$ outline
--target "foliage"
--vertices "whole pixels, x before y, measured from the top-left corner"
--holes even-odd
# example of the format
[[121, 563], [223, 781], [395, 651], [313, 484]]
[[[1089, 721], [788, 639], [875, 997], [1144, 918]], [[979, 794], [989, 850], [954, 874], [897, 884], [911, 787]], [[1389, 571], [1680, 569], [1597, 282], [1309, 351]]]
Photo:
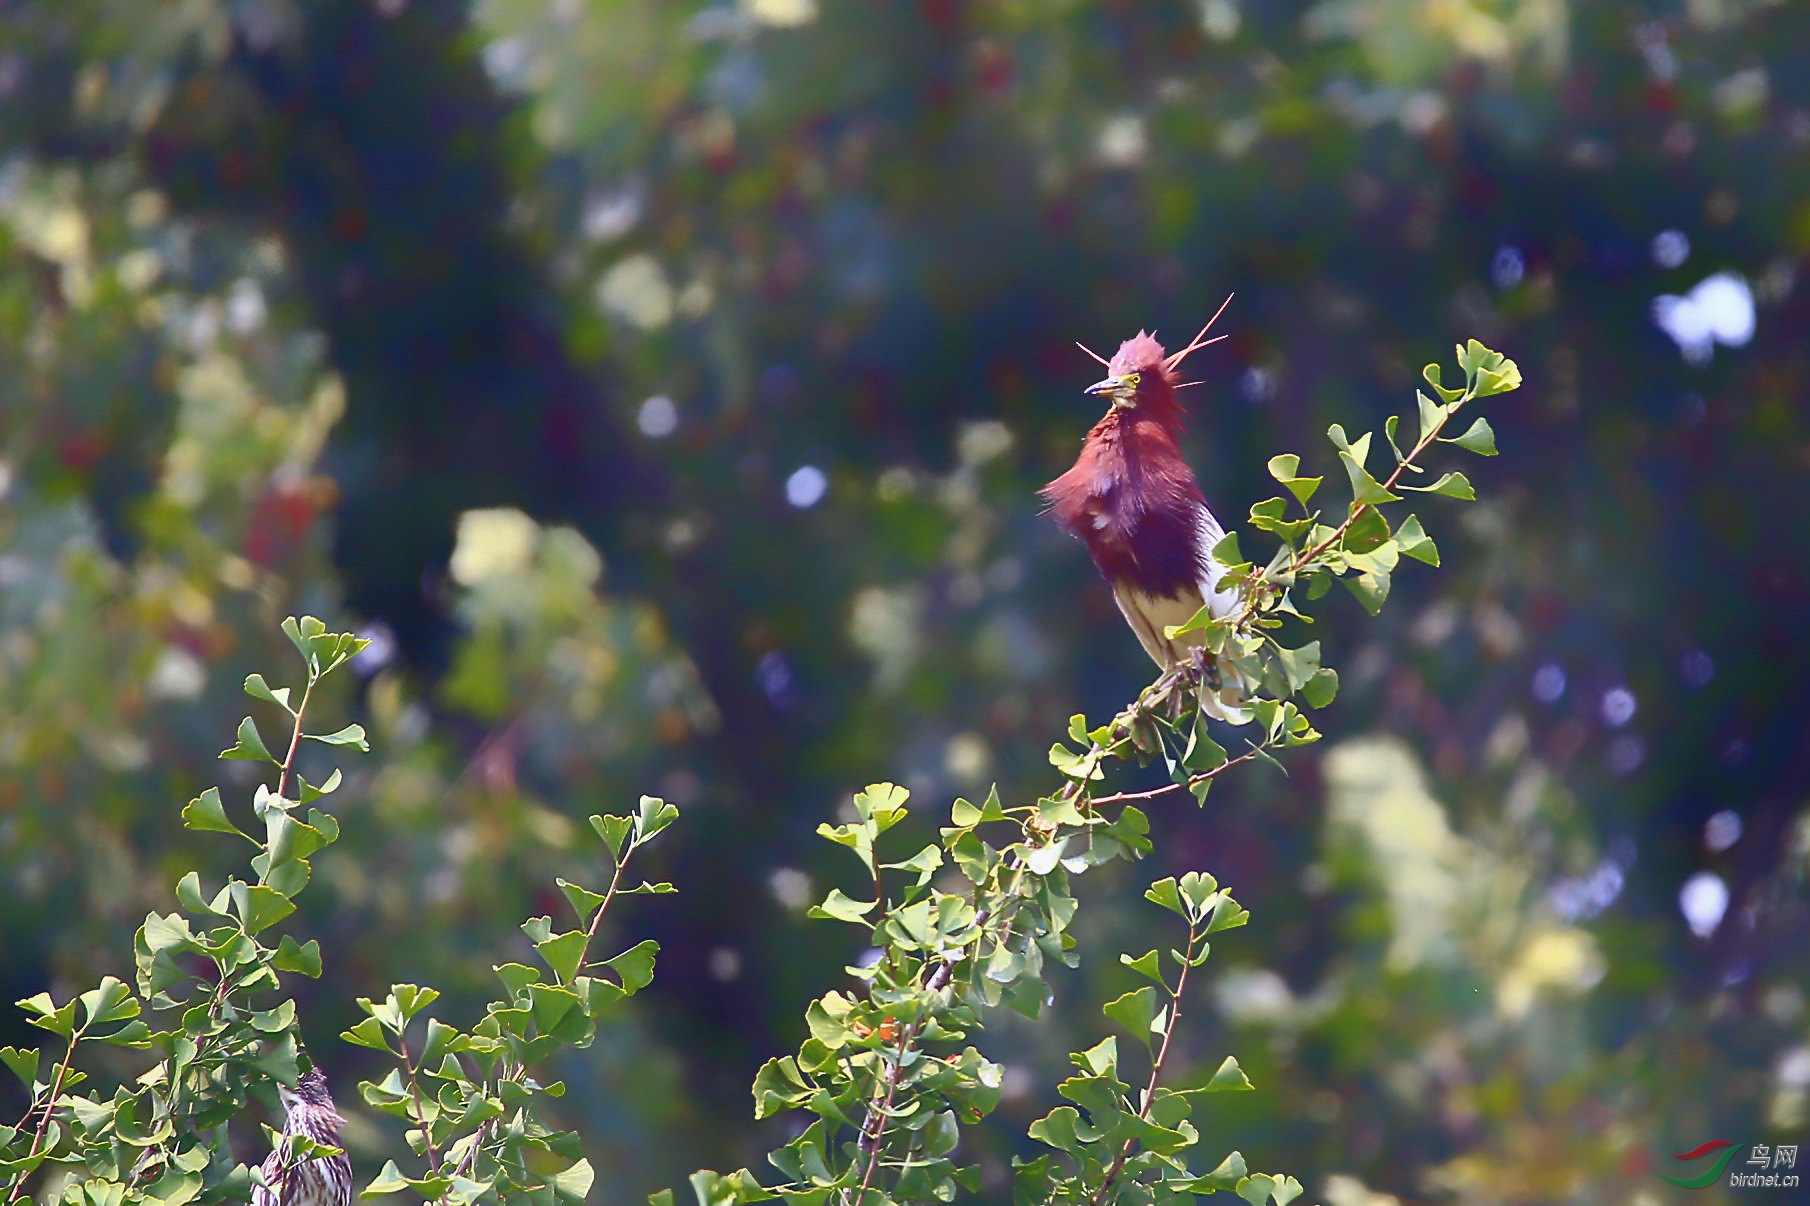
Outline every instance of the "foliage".
[[[467, 1034], [425, 1012], [441, 995], [433, 987], [394, 984], [384, 1002], [358, 999], [366, 1018], [340, 1037], [351, 1044], [383, 1051], [401, 1061], [381, 1082], [363, 1082], [359, 1090], [371, 1107], [410, 1121], [409, 1146], [426, 1160], [425, 1173], [410, 1178], [389, 1160], [363, 1191], [367, 1197], [410, 1190], [426, 1199], [461, 1206], [479, 1200], [537, 1204], [583, 1202], [595, 1176], [576, 1132], [549, 1129], [535, 1110], [536, 1098], [563, 1096], [562, 1082], [540, 1083], [530, 1072], [564, 1046], [588, 1047], [601, 1017], [651, 983], [658, 943], [647, 939], [609, 958], [593, 959], [590, 950], [609, 905], [620, 895], [672, 893], [671, 883], [625, 885], [622, 876], [631, 856], [678, 818], [677, 808], [645, 795], [633, 816], [592, 815], [588, 822], [609, 853], [613, 870], [602, 894], [562, 879], [557, 882], [581, 928], [555, 933], [551, 917], [530, 918], [522, 927], [554, 978], [516, 962], [494, 968], [507, 992]], [[407, 1036], [417, 1017], [424, 1020], [419, 1044], [411, 1054]]]
[[[831, 990], [806, 1010], [810, 1035], [794, 1055], [768, 1060], [752, 1084], [757, 1120], [799, 1108], [818, 1117], [769, 1158], [785, 1181], [766, 1187], [750, 1173], [698, 1172], [691, 1180], [700, 1206], [784, 1198], [790, 1204], [952, 1201], [960, 1187], [977, 1192], [979, 1169], [954, 1163], [962, 1129], [984, 1120], [1000, 1100], [1002, 1069], [964, 1041], [1001, 1004], [1035, 1020], [1052, 995], [1045, 964], [1078, 965], [1071, 879], [1098, 865], [1152, 854], [1149, 818], [1133, 803], [1186, 787], [1202, 804], [1213, 781], [1231, 767], [1320, 739], [1294, 696], [1317, 710], [1333, 701], [1338, 675], [1320, 663], [1318, 642], [1291, 649], [1275, 637], [1286, 616], [1307, 620], [1291, 603], [1297, 586], [1311, 600], [1341, 577], [1372, 615], [1381, 608], [1400, 555], [1438, 565], [1437, 551], [1414, 515], [1391, 527], [1381, 513], [1397, 486], [1474, 501], [1461, 473], [1449, 472], [1423, 488], [1402, 482], [1437, 441], [1493, 456], [1489, 424], [1481, 416], [1458, 438], [1440, 435], [1468, 403], [1515, 389], [1522, 379], [1515, 363], [1474, 340], [1456, 350], [1465, 385], [1447, 389], [1435, 364], [1423, 374], [1440, 401], [1419, 394], [1420, 433], [1406, 453], [1396, 447], [1397, 419], [1384, 428], [1397, 464], [1381, 484], [1365, 468], [1371, 433], [1351, 442], [1336, 425], [1329, 434], [1350, 476], [1352, 495], [1337, 526], [1320, 523], [1320, 511], [1284, 523], [1280, 498], [1253, 507], [1253, 525], [1279, 536], [1281, 547], [1262, 570], [1240, 558], [1235, 533], [1213, 550], [1243, 602], [1234, 614], [1216, 621], [1207, 607], [1168, 635], [1204, 628], [1211, 657], [1170, 669], [1108, 725], [1090, 732], [1084, 716], [1073, 717], [1068, 734], [1080, 751], [1058, 742], [1049, 753], [1063, 785], [1030, 805], [1006, 805], [994, 791], [979, 806], [958, 798], [939, 840], [898, 861], [881, 861], [881, 838], [907, 817], [906, 790], [880, 783], [854, 797], [855, 820], [817, 831], [859, 858], [873, 893], [867, 900], [834, 889], [810, 914], [867, 930], [878, 957], [848, 971], [866, 984], [865, 1000]], [[1030, 1137], [1062, 1154], [1016, 1163], [1016, 1202], [1156, 1203], [1220, 1189], [1285, 1206], [1303, 1191], [1290, 1175], [1251, 1173], [1239, 1151], [1209, 1171], [1191, 1170], [1184, 1153], [1201, 1139], [1190, 1119], [1194, 1095], [1252, 1086], [1230, 1055], [1206, 1084], [1182, 1091], [1159, 1083], [1180, 1017], [1189, 972], [1208, 961], [1207, 935], [1244, 925], [1251, 915], [1208, 873], [1154, 882], [1145, 897], [1189, 923], [1182, 949], [1170, 948], [1173, 984], [1157, 951], [1119, 960], [1153, 983], [1106, 1003], [1103, 1011], [1150, 1053], [1149, 1083], [1133, 1100], [1113, 1037], [1071, 1057], [1080, 1071], [1057, 1088], [1070, 1101], [1031, 1125]], [[1108, 762], [1162, 756], [1173, 779], [1166, 789], [1096, 794]], [[1207, 730], [1210, 713], [1257, 729], [1245, 752], [1232, 759]], [[1321, 482], [1296, 476], [1298, 457], [1273, 459], [1271, 469], [1305, 509]]]
[[[61, 1199], [69, 1206], [230, 1201], [245, 1196], [262, 1173], [233, 1162], [226, 1126], [264, 1085], [296, 1083], [302, 1058], [295, 1002], [259, 999], [281, 988], [281, 972], [320, 977], [323, 959], [319, 941], [258, 939], [291, 914], [311, 875], [310, 856], [339, 840], [339, 821], [313, 805], [341, 787], [340, 770], [312, 785], [295, 768], [303, 740], [368, 751], [364, 728], [353, 723], [330, 733], [308, 732], [303, 725], [317, 685], [371, 644], [309, 616], [282, 625], [308, 669], [300, 687], [273, 687], [257, 672], [245, 680], [245, 694], [283, 710], [292, 726], [284, 757], [274, 756], [251, 716], [221, 759], [267, 763], [279, 769], [275, 789], [259, 782], [252, 806], [265, 831], [262, 841], [242, 831], [228, 815], [218, 788], [210, 788], [182, 809], [186, 829], [239, 836], [259, 849], [250, 861], [255, 881], [231, 879], [210, 899], [192, 870], [175, 887], [181, 911], [148, 916], [137, 938], [137, 994], [111, 975], [59, 1008], [47, 993], [19, 1002], [34, 1024], [64, 1040], [47, 1076], [42, 1049], [0, 1048], [0, 1057], [30, 1091], [31, 1105], [18, 1124], [0, 1129], [0, 1159], [10, 1203], [45, 1164], [68, 1168]], [[508, 991], [467, 1034], [427, 1014], [440, 992], [412, 984], [393, 985], [382, 1003], [358, 999], [367, 1018], [341, 1036], [350, 1044], [384, 1051], [402, 1062], [382, 1082], [359, 1085], [370, 1106], [414, 1122], [408, 1141], [429, 1162], [426, 1174], [408, 1178], [390, 1160], [368, 1184], [368, 1196], [411, 1190], [438, 1202], [579, 1202], [594, 1178], [574, 1132], [551, 1130], [536, 1116], [535, 1099], [562, 1095], [563, 1084], [537, 1082], [530, 1070], [563, 1046], [589, 1046], [601, 1015], [651, 982], [658, 943], [646, 940], [608, 959], [591, 959], [590, 948], [609, 905], [620, 895], [671, 893], [670, 883], [627, 885], [621, 877], [632, 855], [677, 819], [677, 808], [647, 796], [633, 816], [592, 816], [589, 823], [609, 853], [614, 870], [602, 895], [562, 879], [558, 883], [583, 928], [555, 934], [550, 917], [532, 918], [522, 926], [554, 977], [514, 962], [495, 968]], [[163, 1059], [107, 1100], [72, 1093], [90, 1077], [74, 1065], [82, 1042], [157, 1052]], [[293, 1157], [306, 1160], [341, 1150], [292, 1135], [285, 1140]], [[143, 1006], [176, 1015], [177, 1028], [154, 1032], [140, 1016]], [[213, 964], [211, 975], [185, 966], [196, 955]], [[407, 1036], [419, 1017], [423, 1034], [413, 1054]]]
[[[251, 716], [239, 723], [235, 744], [219, 756], [277, 767], [275, 787], [259, 781], [251, 805], [263, 837], [247, 834], [230, 817], [218, 788], [210, 788], [184, 806], [181, 822], [190, 830], [235, 835], [255, 847], [249, 880], [232, 878], [210, 895], [192, 870], [175, 885], [178, 911], [148, 914], [135, 942], [136, 992], [113, 976], [59, 1006], [47, 992], [18, 1003], [37, 1026], [63, 1041], [61, 1052], [6, 1047], [0, 1054], [30, 1092], [30, 1106], [17, 1124], [0, 1129], [0, 1167], [6, 1175], [6, 1201], [17, 1201], [30, 1178], [48, 1163], [67, 1170], [61, 1200], [71, 1206], [114, 1206], [121, 1202], [212, 1202], [245, 1198], [257, 1173], [233, 1160], [226, 1127], [263, 1085], [296, 1083], [302, 1059], [295, 1001], [282, 995], [284, 973], [318, 978], [323, 965], [320, 944], [283, 935], [272, 944], [269, 931], [295, 911], [294, 899], [311, 880], [311, 857], [339, 839], [339, 823], [315, 804], [338, 789], [343, 777], [338, 769], [316, 786], [296, 772], [302, 741], [368, 750], [363, 728], [355, 723], [326, 734], [307, 730], [309, 704], [319, 684], [369, 644], [351, 633], [332, 633], [315, 617], [286, 620], [282, 628], [307, 666], [300, 686], [272, 688], [260, 673], [247, 677], [244, 693], [284, 712], [291, 728], [281, 759], [272, 753]], [[134, 1080], [95, 1097], [73, 1091], [91, 1078], [74, 1065], [86, 1042], [151, 1052], [159, 1059]], [[174, 1024], [156, 1031], [140, 1015], [147, 1009]]]
[[[1290, 588], [1319, 576], [1387, 574], [1395, 548], [1417, 554], [1431, 545], [1416, 522], [1374, 538], [1379, 507], [1464, 403], [1517, 387], [1515, 364], [1474, 342], [1458, 351], [1466, 387], [1447, 391], [1430, 365], [1420, 437], [1381, 486], [1363, 468], [1369, 434], [1353, 444], [1331, 433], [1352, 476], [1353, 496], [1337, 529], [1282, 528], [1283, 547], [1263, 572], [1235, 559], [1235, 538], [1215, 550], [1247, 605], [1210, 632], [1213, 659], [1173, 669], [1110, 725], [1091, 734], [1078, 715], [1069, 735], [1088, 750], [1051, 749], [1064, 787], [1028, 806], [956, 801], [941, 839], [902, 861], [879, 862], [881, 837], [906, 817], [904, 789], [879, 783], [855, 798], [856, 820], [818, 832], [857, 854], [872, 881], [872, 901], [832, 891], [812, 915], [866, 927], [879, 957], [851, 973], [868, 983], [865, 1000], [830, 991], [807, 1011], [811, 1034], [796, 1056], [769, 1061], [754, 1082], [757, 1118], [805, 1107], [819, 1118], [771, 1158], [789, 1182], [771, 1190], [747, 1173], [694, 1175], [700, 1206], [783, 1197], [804, 1206], [829, 1200], [947, 1201], [979, 1171], [953, 1164], [962, 1126], [982, 1120], [1000, 1100], [1002, 1070], [971, 1045], [948, 1054], [1001, 1003], [1036, 1019], [1049, 993], [1043, 963], [1077, 964], [1069, 879], [1097, 864], [1151, 853], [1148, 819], [1129, 800], [1163, 792], [1094, 794], [1105, 761], [1164, 753], [1177, 785], [1196, 791], [1236, 762], [1318, 739], [1288, 695], [1325, 706], [1337, 684], [1316, 657], [1252, 634], [1274, 612], [1292, 613]], [[303, 741], [369, 751], [361, 724], [315, 734], [305, 724], [317, 686], [371, 644], [309, 616], [282, 625], [307, 668], [299, 689], [248, 675], [244, 693], [285, 713], [292, 729], [279, 759], [249, 715], [221, 759], [276, 766], [276, 787], [259, 782], [252, 803], [264, 840], [241, 831], [212, 787], [183, 808], [185, 828], [235, 835], [255, 846], [253, 882], [232, 878], [209, 899], [192, 870], [175, 887], [182, 911], [148, 916], [137, 937], [137, 995], [114, 977], [58, 1007], [47, 992], [19, 1004], [65, 1045], [46, 1080], [41, 1049], [0, 1049], [32, 1097], [24, 1118], [0, 1132], [9, 1203], [46, 1163], [70, 1167], [61, 1199], [70, 1205], [231, 1200], [263, 1174], [232, 1162], [226, 1127], [258, 1085], [296, 1082], [301, 1061], [294, 999], [259, 1009], [284, 972], [320, 976], [320, 943], [258, 939], [291, 914], [312, 873], [310, 857], [339, 839], [339, 821], [314, 805], [341, 786], [339, 769], [315, 786], [296, 769]], [[548, 972], [514, 962], [494, 968], [506, 991], [467, 1032], [431, 1016], [438, 989], [397, 983], [341, 1038], [400, 1061], [382, 1080], [359, 1085], [367, 1104], [412, 1123], [406, 1139], [426, 1169], [411, 1177], [389, 1160], [364, 1189], [367, 1196], [410, 1190], [435, 1202], [583, 1202], [595, 1176], [576, 1132], [548, 1128], [535, 1103], [565, 1090], [532, 1074], [561, 1047], [590, 1045], [600, 1017], [651, 982], [658, 943], [645, 940], [609, 958], [591, 958], [602, 919], [618, 895], [671, 893], [670, 883], [625, 884], [628, 861], [679, 816], [665, 801], [644, 796], [637, 814], [589, 818], [613, 865], [603, 892], [558, 880], [579, 928], [556, 932], [551, 916], [521, 926]], [[1208, 874], [1157, 880], [1145, 896], [1189, 923], [1170, 984], [1157, 951], [1120, 961], [1154, 983], [1121, 996], [1103, 1009], [1151, 1053], [1148, 1085], [1134, 1102], [1112, 1037], [1073, 1057], [1081, 1072], [1058, 1087], [1070, 1101], [1030, 1127], [1031, 1137], [1065, 1155], [1018, 1164], [1018, 1198], [1034, 1202], [1157, 1201], [1220, 1189], [1285, 1206], [1302, 1192], [1291, 1176], [1250, 1173], [1236, 1151], [1209, 1173], [1192, 1173], [1182, 1153], [1201, 1137], [1189, 1120], [1192, 1095], [1252, 1087], [1232, 1056], [1205, 1085], [1185, 1091], [1159, 1084], [1191, 971], [1208, 960], [1207, 935], [1246, 924], [1250, 915]], [[89, 1077], [73, 1065], [83, 1041], [158, 1052], [164, 1059], [106, 1101], [73, 1093]], [[1206, 692], [1220, 694], [1262, 737], [1233, 761], [1206, 733]], [[1278, 458], [1277, 474], [1304, 505], [1315, 491]], [[1451, 443], [1493, 453], [1483, 419]], [[178, 1018], [178, 1029], [151, 1031], [140, 1000]], [[291, 1136], [290, 1156], [304, 1160], [339, 1151]], [[946, 856], [965, 886], [953, 893], [935, 885]], [[998, 823], [1016, 838], [995, 846], [980, 831]], [[912, 881], [889, 897], [884, 872], [901, 872]], [[212, 962], [211, 976], [183, 965], [189, 955]], [[1379, 608], [1387, 586], [1359, 598]]]
[[[661, 911], [662, 982], [607, 1024], [551, 1112], [586, 1134], [599, 1197], [627, 1203], [703, 1162], [735, 1168], [772, 1123], [729, 1122], [754, 1067], [800, 1038], [795, 1000], [853, 953], [792, 903], [837, 870], [797, 835], [870, 778], [909, 784], [918, 799], [1037, 796], [1052, 733], [1130, 698], [1140, 659], [1079, 552], [1045, 529], [1031, 501], [1084, 427], [1072, 341], [1187, 327], [1233, 288], [1235, 335], [1203, 367], [1184, 450], [1220, 514], [1276, 492], [1264, 456], [1296, 448], [1299, 475], [1349, 479], [1319, 431], [1378, 427], [1431, 340], [1473, 334], [1514, 353], [1532, 386], [1527, 404], [1488, 416], [1506, 456], [1465, 471], [1486, 500], [1437, 537], [1450, 573], [1396, 574], [1383, 618], [1325, 608], [1310, 633], [1341, 672], [1340, 700], [1282, 783], [1228, 776], [1204, 814], [1150, 810], [1166, 873], [1228, 868], [1272, 940], [1225, 949], [1175, 1068], [1231, 1047], [1265, 1092], [1212, 1099], [1223, 1145], [1278, 1152], [1328, 1206], [1450, 1194], [1462, 1202], [1610, 1200], [1709, 1132], [1764, 1132], [1788, 1144], [1804, 1126], [1805, 576], [1805, 103], [1795, 82], [1810, 43], [1810, 9], [1757, 3], [1154, 0], [1151, 4], [574, 0], [111, 3], [16, 0], [0, 58], [0, 967], [7, 998], [90, 987], [185, 866], [219, 883], [225, 844], [165, 824], [159, 802], [196, 796], [286, 613], [310, 612], [396, 651], [327, 682], [320, 707], [366, 724], [377, 747], [336, 796], [345, 827], [288, 927], [335, 949], [302, 1020], [338, 1085], [381, 1074], [329, 1037], [359, 1019], [351, 999], [393, 979], [437, 984], [457, 1017], [478, 1017], [518, 918], [557, 910], [551, 877], [579, 878], [591, 802], [655, 790], [697, 817], [651, 854], [710, 886]], [[1052, 1082], [1126, 969], [1091, 958], [1033, 1030], [1009, 1018], [988, 1033], [1011, 1084]], [[1652, 310], [1710, 277], [1740, 276], [1754, 303], [1751, 341], [1675, 344]], [[447, 574], [459, 513], [508, 506], [532, 514], [533, 556], [481, 583]], [[1011, 1092], [961, 1151], [997, 1174], [1046, 1102]], [[413, 1165], [399, 1128], [342, 1089], [359, 1166]], [[1678, 892], [1704, 874], [1727, 888], [1726, 920], [1709, 936], [1685, 925]], [[1383, 796], [1361, 842], [1343, 817], [1351, 780], [1389, 776], [1424, 790]], [[1133, 909], [1089, 908], [1083, 935], [1101, 949], [1144, 949]], [[828, 477], [814, 507], [786, 502], [787, 475], [809, 463]], [[11, 1009], [0, 1044], [39, 1045]]]

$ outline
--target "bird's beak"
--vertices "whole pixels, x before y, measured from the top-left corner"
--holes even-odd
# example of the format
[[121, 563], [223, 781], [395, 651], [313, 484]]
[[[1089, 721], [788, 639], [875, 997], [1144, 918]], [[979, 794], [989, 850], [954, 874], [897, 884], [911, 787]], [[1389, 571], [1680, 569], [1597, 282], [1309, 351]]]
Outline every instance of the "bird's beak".
[[1122, 389], [1124, 384], [1120, 377], [1112, 376], [1087, 387], [1084, 391], [1085, 395], [1095, 396], [1116, 394]]

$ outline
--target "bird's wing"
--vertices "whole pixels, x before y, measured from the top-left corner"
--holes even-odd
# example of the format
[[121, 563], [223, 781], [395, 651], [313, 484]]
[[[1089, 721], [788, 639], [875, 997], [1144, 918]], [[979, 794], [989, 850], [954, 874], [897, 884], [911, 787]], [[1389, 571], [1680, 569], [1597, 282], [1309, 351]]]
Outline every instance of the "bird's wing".
[[1197, 526], [1200, 567], [1199, 595], [1211, 604], [1211, 613], [1215, 619], [1223, 618], [1232, 612], [1239, 600], [1235, 589], [1219, 589], [1219, 584], [1225, 572], [1225, 568], [1212, 558], [1212, 550], [1226, 535], [1225, 530], [1209, 509], [1203, 504], [1198, 507]]

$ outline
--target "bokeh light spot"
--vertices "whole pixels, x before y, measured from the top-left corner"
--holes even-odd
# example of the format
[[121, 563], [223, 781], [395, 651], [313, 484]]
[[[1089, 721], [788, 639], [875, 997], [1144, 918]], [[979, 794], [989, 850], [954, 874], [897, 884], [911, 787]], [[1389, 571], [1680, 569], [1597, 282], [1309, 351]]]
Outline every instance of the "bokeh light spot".
[[1567, 678], [1563, 667], [1555, 662], [1548, 662], [1538, 668], [1533, 677], [1531, 687], [1534, 697], [1542, 703], [1551, 704], [1555, 702], [1563, 695], [1566, 688]]
[[1704, 870], [1693, 875], [1682, 885], [1679, 895], [1679, 907], [1693, 934], [1701, 938], [1708, 938], [1716, 931], [1725, 915], [1729, 901], [1729, 893], [1725, 883], [1718, 875]]
[[637, 424], [640, 431], [649, 438], [661, 439], [672, 435], [678, 426], [678, 412], [675, 404], [669, 396], [662, 394], [649, 397], [643, 403], [638, 413]]
[[1605, 692], [1600, 705], [1600, 712], [1603, 722], [1613, 728], [1619, 728], [1633, 718], [1637, 709], [1637, 702], [1633, 693], [1626, 686], [1616, 686]]
[[1739, 840], [1743, 830], [1743, 823], [1739, 815], [1731, 810], [1724, 809], [1710, 816], [1704, 826], [1703, 838], [1706, 848], [1717, 853], [1727, 850]]
[[1650, 245], [1650, 254], [1655, 264], [1664, 269], [1674, 269], [1681, 266], [1688, 259], [1691, 248], [1689, 239], [1681, 230], [1669, 229], [1655, 235]]
[[812, 465], [805, 465], [793, 472], [785, 482], [785, 493], [788, 503], [796, 508], [807, 509], [821, 501], [827, 490], [827, 477], [821, 469]]

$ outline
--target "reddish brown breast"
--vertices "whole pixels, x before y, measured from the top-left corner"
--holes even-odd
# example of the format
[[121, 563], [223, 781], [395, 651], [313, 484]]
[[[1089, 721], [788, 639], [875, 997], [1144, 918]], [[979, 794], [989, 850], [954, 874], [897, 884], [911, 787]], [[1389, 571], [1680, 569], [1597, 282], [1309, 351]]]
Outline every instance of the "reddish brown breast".
[[1164, 416], [1139, 409], [1111, 411], [1090, 431], [1074, 466], [1041, 491], [1056, 522], [1086, 544], [1100, 572], [1110, 581], [1124, 581], [1153, 596], [1170, 596], [1200, 581], [1203, 559], [1199, 543], [1200, 512], [1206, 505], [1193, 474], [1181, 457]]

